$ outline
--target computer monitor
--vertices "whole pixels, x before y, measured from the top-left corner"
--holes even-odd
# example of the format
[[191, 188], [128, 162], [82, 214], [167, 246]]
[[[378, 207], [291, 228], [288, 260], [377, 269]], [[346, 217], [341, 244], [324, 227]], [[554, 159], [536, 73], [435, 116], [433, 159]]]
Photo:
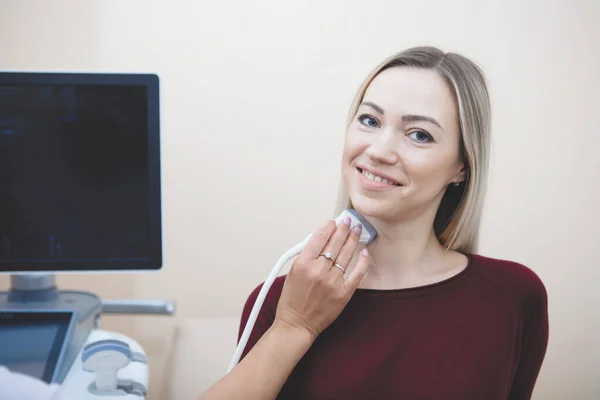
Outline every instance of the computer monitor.
[[159, 92], [159, 78], [152, 74], [0, 72], [0, 273], [11, 274], [36, 273], [53, 274], [62, 272], [158, 270], [162, 268]]

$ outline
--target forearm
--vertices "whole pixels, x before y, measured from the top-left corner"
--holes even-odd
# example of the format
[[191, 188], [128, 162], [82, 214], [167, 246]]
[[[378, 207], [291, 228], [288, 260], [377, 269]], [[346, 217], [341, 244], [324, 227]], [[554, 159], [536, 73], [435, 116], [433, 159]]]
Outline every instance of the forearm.
[[238, 399], [251, 400], [260, 400], [275, 399], [294, 368], [313, 343], [313, 339], [309, 333], [287, 325], [283, 323], [276, 322], [261, 338], [252, 349], [233, 370], [214, 385], [201, 396], [199, 400], [234, 400]]

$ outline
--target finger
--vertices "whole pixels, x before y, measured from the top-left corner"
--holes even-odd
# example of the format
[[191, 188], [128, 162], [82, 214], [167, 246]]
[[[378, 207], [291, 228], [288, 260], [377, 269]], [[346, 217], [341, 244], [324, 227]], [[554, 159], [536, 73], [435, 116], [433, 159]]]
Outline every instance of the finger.
[[317, 258], [323, 251], [337, 227], [334, 220], [328, 220], [312, 234], [304, 249], [298, 257], [298, 259], [304, 261], [313, 260]]
[[346, 217], [338, 226], [336, 230], [325, 247], [323, 253], [331, 257], [331, 259], [324, 259], [329, 262], [328, 267], [334, 266], [334, 261], [339, 255], [342, 248], [348, 237], [350, 230], [350, 225], [351, 221], [349, 217]]
[[369, 264], [368, 256], [368, 252], [366, 248], [361, 251], [359, 258], [353, 270], [347, 277], [344, 282], [345, 282], [345, 287], [348, 295], [352, 295], [364, 277], [367, 271]]
[[[351, 262], [354, 256], [360, 238], [360, 234], [362, 230], [362, 226], [358, 223], [351, 231], [346, 241], [340, 251], [339, 254], [335, 260], [335, 263], [339, 264], [345, 270], [347, 269]], [[338, 268], [335, 269], [341, 273], [344, 272]]]

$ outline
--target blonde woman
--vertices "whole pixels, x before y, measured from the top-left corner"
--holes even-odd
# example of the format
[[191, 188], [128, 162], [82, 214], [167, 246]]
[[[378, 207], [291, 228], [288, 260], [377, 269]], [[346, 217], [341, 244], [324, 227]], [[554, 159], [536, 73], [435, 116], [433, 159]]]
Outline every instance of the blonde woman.
[[[202, 399], [407, 399], [454, 399], [517, 400], [530, 399], [544, 358], [548, 340], [547, 291], [537, 275], [523, 264], [476, 255], [476, 243], [486, 185], [490, 139], [490, 105], [485, 79], [478, 66], [463, 56], [429, 47], [417, 47], [395, 54], [375, 69], [358, 91], [349, 115], [342, 164], [342, 188], [339, 208], [354, 208], [376, 228], [377, 238], [365, 250], [357, 246], [359, 233], [350, 230], [348, 225], [327, 221], [295, 261], [288, 275], [277, 278], [270, 290], [239, 365], [207, 392]], [[240, 331], [241, 335], [261, 285], [251, 293], [243, 311]]]

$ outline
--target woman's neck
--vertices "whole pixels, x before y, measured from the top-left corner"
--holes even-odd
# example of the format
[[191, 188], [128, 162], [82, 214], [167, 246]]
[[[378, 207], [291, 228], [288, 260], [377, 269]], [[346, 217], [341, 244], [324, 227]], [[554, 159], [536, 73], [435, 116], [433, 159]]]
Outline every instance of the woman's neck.
[[463, 269], [466, 265], [466, 256], [455, 252], [446, 250], [439, 242], [433, 229], [433, 221], [426, 221], [417, 219], [400, 223], [388, 224], [378, 220], [372, 222], [378, 234], [376, 240], [368, 246], [371, 264], [366, 275], [361, 284], [361, 288], [384, 289], [396, 289], [420, 286], [433, 283], [451, 276]]

